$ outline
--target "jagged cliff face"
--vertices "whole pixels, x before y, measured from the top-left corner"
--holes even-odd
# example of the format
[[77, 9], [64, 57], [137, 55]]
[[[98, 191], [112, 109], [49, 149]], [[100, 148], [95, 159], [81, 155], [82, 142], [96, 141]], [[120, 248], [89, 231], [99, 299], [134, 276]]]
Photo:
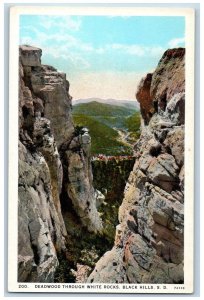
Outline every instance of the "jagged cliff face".
[[[98, 257], [107, 250], [104, 243], [112, 240], [113, 229], [107, 226], [121, 199], [113, 199], [113, 194], [123, 194], [123, 185], [127, 178], [127, 173], [134, 162], [134, 166], [125, 188], [123, 201], [119, 209], [119, 224], [116, 228], [114, 247], [100, 259], [89, 277], [87, 282], [140, 283], [182, 283], [184, 278], [183, 274], [184, 176], [184, 118], [185, 96], [185, 50], [181, 48], [166, 51], [160, 61], [154, 73], [148, 75], [141, 80], [137, 90], [136, 97], [140, 104], [142, 117], [141, 136], [134, 148], [136, 160], [126, 162], [93, 162], [95, 179], [93, 179], [90, 154], [91, 139], [87, 129], [75, 130], [71, 114], [71, 98], [69, 94], [69, 84], [64, 73], [58, 72], [55, 68], [41, 64], [41, 49], [22, 45], [19, 50], [19, 166], [18, 242], [18, 281], [49, 282], [54, 281], [61, 254], [68, 259], [67, 265], [71, 262], [77, 271], [76, 282], [85, 282]], [[103, 191], [107, 190], [106, 198], [114, 208], [107, 213], [106, 203], [102, 204], [100, 211], [106, 221], [103, 229], [97, 208], [105, 197], [93, 187]], [[74, 244], [81, 234], [86, 236], [87, 230], [91, 233], [87, 240], [82, 237], [76, 252]], [[82, 266], [77, 264], [79, 255], [86, 274], [83, 279], [77, 277]], [[95, 252], [91, 250], [95, 244], [106, 250]], [[94, 234], [99, 232], [103, 234], [103, 238]], [[84, 255], [80, 255], [85, 244]], [[57, 280], [61, 280], [61, 275], [57, 274]], [[87, 247], [90, 241], [94, 244]], [[62, 271], [67, 272], [66, 266]], [[90, 260], [90, 264], [85, 264]]]
[[19, 256], [18, 267], [18, 281], [52, 282], [58, 263], [58, 253], [67, 253], [67, 232], [62, 215], [60, 199], [62, 191], [71, 202], [82, 225], [92, 232], [101, 231], [102, 225], [96, 206], [96, 197], [92, 183], [92, 174], [90, 162], [90, 137], [87, 130], [76, 134], [71, 115], [71, 98], [69, 94], [69, 84], [64, 73], [58, 72], [55, 68], [41, 64], [41, 49], [28, 46], [20, 46], [19, 53], [19, 180], [18, 231], [18, 252]]
[[184, 279], [183, 267], [184, 251], [183, 243], [184, 225], [184, 116], [185, 94], [185, 50], [181, 48], [166, 51], [153, 74], [148, 74], [139, 84], [136, 96], [140, 104], [143, 121], [141, 131], [141, 136], [135, 147], [136, 161], [125, 188], [124, 198], [119, 210], [119, 224], [116, 229], [114, 247], [101, 258], [97, 263], [94, 270], [88, 278], [88, 282], [136, 283], [182, 283]]

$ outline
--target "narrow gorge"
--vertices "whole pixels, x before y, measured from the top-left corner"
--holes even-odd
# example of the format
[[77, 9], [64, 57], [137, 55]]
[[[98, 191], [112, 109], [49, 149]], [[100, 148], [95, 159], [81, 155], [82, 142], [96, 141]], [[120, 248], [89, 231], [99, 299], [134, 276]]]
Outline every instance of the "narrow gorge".
[[87, 128], [79, 128], [73, 124], [72, 99], [69, 93], [69, 85], [65, 73], [57, 71], [54, 67], [41, 64], [42, 51], [38, 48], [24, 45], [19, 47], [19, 155], [18, 250], [18, 282], [77, 282], [100, 283], [180, 283], [184, 282], [183, 266], [184, 245], [183, 241], [184, 223], [184, 168], [185, 48], [169, 49], [163, 55], [154, 72], [142, 79], [137, 89], [136, 98], [140, 104], [141, 118], [141, 133], [130, 156], [91, 156], [91, 136]]

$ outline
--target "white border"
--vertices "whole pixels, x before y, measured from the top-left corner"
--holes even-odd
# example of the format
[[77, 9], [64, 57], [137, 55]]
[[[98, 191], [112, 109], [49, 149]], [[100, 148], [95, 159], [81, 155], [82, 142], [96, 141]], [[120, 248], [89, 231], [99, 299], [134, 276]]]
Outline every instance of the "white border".
[[[194, 188], [194, 92], [194, 9], [188, 8], [171, 8], [157, 7], [153, 8], [145, 7], [86, 7], [80, 6], [75, 7], [71, 6], [61, 7], [54, 6], [50, 7], [36, 6], [17, 6], [11, 8], [10, 15], [10, 51], [9, 55], [10, 59], [9, 64], [9, 192], [9, 205], [8, 209], [9, 215], [8, 242], [8, 290], [14, 292], [45, 292], [104, 293], [178, 293], [193, 293], [193, 252], [194, 244], [193, 234], [194, 226], [193, 227]], [[136, 16], [184, 16], [186, 19], [186, 107], [185, 122], [185, 160], [186, 164], [185, 177], [185, 217], [184, 228], [185, 226], [184, 241], [185, 246], [184, 255], [184, 269], [185, 283], [180, 285], [156, 284], [130, 284], [132, 285], [121, 284], [117, 285], [121, 289], [105, 288], [105, 284], [91, 284], [92, 288], [88, 289], [88, 284], [79, 284], [86, 288], [76, 288], [77, 284], [66, 284], [73, 287], [68, 289], [61, 284], [23, 283], [20, 286], [28, 286], [24, 288], [20, 288], [17, 280], [17, 225], [18, 197], [17, 193], [18, 189], [18, 56], [19, 26], [19, 16], [23, 14], [72, 15], [116, 15], [125, 16], [129, 15]], [[134, 289], [122, 289], [128, 286], [136, 287]], [[38, 288], [39, 285], [45, 285], [47, 288]], [[58, 286], [57, 288], [49, 288], [51, 285]]]
[[184, 204], [184, 281], [186, 286], [193, 292], [194, 280], [193, 272], [194, 246], [194, 60], [194, 48], [195, 42], [194, 38], [195, 34], [195, 15], [193, 12], [190, 18], [186, 17], [186, 62], [185, 73], [186, 87], [185, 110], [185, 151], [184, 162], [185, 169]]

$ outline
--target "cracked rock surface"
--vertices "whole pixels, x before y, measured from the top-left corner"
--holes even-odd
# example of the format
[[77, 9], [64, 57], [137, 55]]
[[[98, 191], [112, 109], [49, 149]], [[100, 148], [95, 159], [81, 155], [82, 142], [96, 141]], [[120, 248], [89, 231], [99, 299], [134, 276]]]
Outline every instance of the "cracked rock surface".
[[69, 84], [64, 73], [58, 71], [51, 66], [41, 65], [41, 49], [25, 45], [19, 47], [19, 149], [18, 228], [18, 282], [53, 282], [61, 253], [67, 254], [67, 240], [68, 236], [63, 217], [61, 206], [61, 198], [62, 190], [66, 192], [66, 197], [72, 202], [82, 226], [86, 227], [88, 231], [97, 233], [103, 227], [96, 206], [96, 194], [92, 185], [92, 173], [90, 159], [90, 137], [87, 131], [76, 133], [72, 120], [71, 111], [71, 97], [69, 93]]
[[111, 251], [107, 252], [96, 264], [95, 268], [88, 278], [87, 282], [126, 283], [183, 283], [184, 279], [183, 265], [184, 253], [184, 135], [185, 81], [185, 48], [167, 50], [163, 55], [156, 69], [152, 74], [148, 74], [139, 84], [136, 96], [141, 108], [142, 120], [141, 137], [134, 147], [136, 157], [135, 164], [125, 187], [124, 198], [119, 210], [119, 224], [116, 228], [115, 242]]

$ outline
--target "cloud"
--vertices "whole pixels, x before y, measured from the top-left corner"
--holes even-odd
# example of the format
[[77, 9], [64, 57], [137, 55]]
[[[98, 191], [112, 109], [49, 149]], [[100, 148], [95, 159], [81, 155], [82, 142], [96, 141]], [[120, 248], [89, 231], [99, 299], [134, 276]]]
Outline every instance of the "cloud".
[[158, 46], [153, 46], [155, 47], [150, 47], [146, 48], [146, 55], [150, 54], [148, 55], [152, 57], [153, 57], [162, 55], [166, 49], [164, 47]]
[[73, 68], [76, 70], [86, 70], [90, 68], [90, 64], [83, 56], [76, 52], [70, 52], [67, 48], [65, 44], [64, 47], [59, 48], [58, 46], [47, 47], [43, 47], [43, 55], [42, 59], [45, 60], [46, 60], [50, 57], [58, 60], [60, 64], [65, 65], [63, 66], [68, 65], [70, 70]]
[[50, 18], [46, 16], [39, 16], [39, 21], [42, 27], [48, 30], [48, 29], [55, 28], [59, 31], [64, 31], [64, 29], [68, 30], [72, 30], [77, 31], [80, 29], [81, 25], [82, 22], [80, 17], [62, 16], [52, 16], [52, 18]]
[[128, 54], [142, 56], [144, 55], [144, 50], [141, 46], [137, 45], [132, 45], [116, 44], [112, 44], [106, 47], [117, 51], [126, 52]]
[[159, 46], [149, 46], [149, 47], [136, 44], [131, 45], [117, 44], [112, 44], [108, 46], [106, 46], [107, 49], [110, 48], [114, 50], [123, 52], [128, 54], [131, 55], [142, 57], [147, 55], [152, 57], [157, 56], [162, 54], [165, 50], [163, 47]]
[[[47, 44], [43, 38], [43, 35], [39, 35], [35, 37], [37, 38], [33, 38], [29, 36], [25, 36], [20, 39], [20, 44], [28, 44], [28, 45], [40, 47], [43, 51], [42, 56], [42, 62], [50, 64], [52, 63], [52, 59], [58, 60], [61, 64], [63, 63], [68, 65], [70, 69], [74, 68], [75, 70], [79, 69], [82, 70], [86, 70], [90, 68], [90, 63], [84, 58], [82, 54], [78, 53], [75, 51], [70, 51], [71, 44], [67, 43], [63, 43], [59, 48], [59, 44], [52, 44], [52, 46], [48, 45]], [[52, 37], [50, 37], [46, 40], [48, 40]], [[71, 42], [73, 41], [70, 38]]]
[[26, 26], [22, 26], [21, 29], [23, 32], [22, 36], [23, 38], [23, 34], [28, 34], [33, 37], [33, 39], [37, 40], [41, 44], [45, 44], [52, 41], [53, 43], [54, 44], [59, 43], [63, 43], [63, 46], [66, 42], [69, 45], [73, 46], [74, 45], [77, 43], [77, 39], [72, 35], [67, 32], [60, 32], [54, 33], [50, 30], [51, 31], [43, 31], [39, 29], [32, 25], [28, 25]]
[[[87, 43], [83, 43], [72, 35], [67, 32], [59, 33], [60, 32], [47, 34], [47, 33], [40, 30], [31, 25], [27, 25], [20, 28], [24, 31], [24, 35], [22, 35], [20, 39], [20, 44], [27, 44], [38, 47], [42, 48], [43, 52], [43, 58], [50, 56], [55, 59], [64, 60], [68, 64], [76, 69], [80, 68], [80, 69], [84, 70], [89, 68], [90, 66], [89, 62], [83, 57], [83, 52], [90, 52], [95, 50], [92, 45]], [[53, 18], [52, 20], [52, 25], [49, 24], [49, 26], [53, 26]]]
[[[76, 31], [79, 30], [82, 24], [80, 17], [60, 16], [53, 16], [49, 18], [45, 16], [38, 16], [38, 27], [32, 24], [21, 27], [22, 37], [20, 43], [32, 44], [47, 50], [54, 58], [61, 58], [65, 59], [71, 57], [75, 57], [77, 62], [82, 62], [83, 68], [87, 68], [91, 65], [87, 60], [91, 60], [90, 55], [120, 55], [124, 57], [127, 55], [138, 57], [138, 58], [147, 56], [150, 57], [158, 57], [166, 50], [159, 46], [146, 46], [138, 44], [124, 44], [116, 43], [106, 44], [96, 47], [92, 42], [85, 42], [74, 34], [71, 29]], [[33, 38], [29, 38], [30, 35]], [[50, 47], [54, 49], [49, 49]]]
[[29, 36], [24, 36], [20, 38], [20, 44], [23, 45], [23, 44], [26, 45], [30, 45], [35, 46], [34, 42], [33, 44], [33, 39]]
[[[56, 31], [58, 32], [54, 33], [50, 30], [51, 31], [43, 31], [39, 29], [38, 29], [32, 25], [28, 25], [26, 26], [22, 26], [21, 29], [23, 32], [20, 42], [22, 43], [26, 40], [32, 41], [32, 45], [35, 40], [37, 46], [46, 46], [51, 45], [51, 48], [52, 47], [57, 44], [58, 44], [58, 51], [64, 52], [62, 51], [66, 50], [66, 51], [71, 48], [72, 48], [76, 51], [89, 52], [103, 53], [105, 49], [98, 47], [100, 48], [94, 48], [92, 44], [83, 42], [78, 38], [77, 38], [71, 34], [67, 31], [65, 26], [63, 26], [61, 31]], [[49, 24], [50, 25], [51, 22], [53, 26], [53, 19]], [[28, 38], [29, 36], [30, 34], [30, 38]]]
[[[35, 27], [31, 25], [22, 27], [27, 38], [29, 33], [29, 32], [34, 34], [36, 42], [38, 46], [43, 45], [43, 46], [47, 45], [52, 42], [53, 45], [58, 43], [59, 51], [63, 52], [66, 44], [66, 51], [71, 49], [74, 51], [88, 53], [93, 53], [101, 55], [107, 52], [114, 51], [117, 53], [142, 57], [147, 55], [151, 57], [154, 57], [162, 54], [165, 50], [162, 46], [145, 46], [137, 44], [122, 44], [118, 43], [106, 44], [102, 46], [98, 47], [94, 47], [93, 43], [88, 43], [84, 42], [79, 38], [77, 38], [71, 34], [66, 29], [65, 23], [62, 27], [60, 24], [61, 29], [54, 33], [50, 29], [48, 32], [40, 30]], [[42, 22], [46, 27], [53, 28], [54, 24], [57, 23], [58, 18], [50, 19], [45, 18], [46, 22]], [[55, 29], [60, 26], [56, 24]], [[174, 41], [179, 39], [175, 39]]]
[[175, 48], [179, 46], [183, 46], [181, 45], [185, 44], [185, 37], [180, 37], [182, 38], [175, 38], [169, 41], [168, 46], [171, 48]]

